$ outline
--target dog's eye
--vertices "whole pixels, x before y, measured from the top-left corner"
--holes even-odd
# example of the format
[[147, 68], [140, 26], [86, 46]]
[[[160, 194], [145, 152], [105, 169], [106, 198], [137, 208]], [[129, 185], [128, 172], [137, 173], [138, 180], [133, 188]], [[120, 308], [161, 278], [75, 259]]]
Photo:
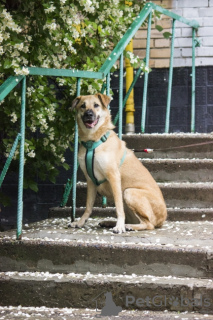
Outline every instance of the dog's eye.
[[99, 106], [99, 105], [95, 103], [94, 106], [96, 108], [100, 107]]
[[81, 105], [81, 108], [83, 109], [87, 108], [86, 107], [85, 103]]

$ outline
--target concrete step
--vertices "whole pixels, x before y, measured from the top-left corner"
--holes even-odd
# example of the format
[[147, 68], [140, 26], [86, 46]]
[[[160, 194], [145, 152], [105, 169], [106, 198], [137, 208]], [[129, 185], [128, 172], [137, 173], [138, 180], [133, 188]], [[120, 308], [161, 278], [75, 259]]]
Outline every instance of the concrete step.
[[[32, 307], [12, 306], [8, 307], [0, 307], [0, 314], [1, 320], [22, 320], [26, 319], [37, 320], [41, 319], [44, 320], [80, 320], [101, 318], [103, 320], [109, 320], [109, 316], [105, 316], [101, 315], [101, 310], [99, 307], [96, 311], [96, 308], [91, 309], [87, 308], [86, 309], [66, 308], [50, 308], [42, 306], [43, 307]], [[213, 315], [205, 314], [200, 314], [196, 312], [169, 312], [168, 310], [156, 312], [148, 310], [143, 311], [135, 310], [123, 310], [116, 316], [110, 316], [110, 319], [135, 320], [175, 320], [187, 320], [191, 319], [202, 320], [213, 320]]]
[[[196, 183], [180, 182], [171, 182], [167, 183], [157, 183], [161, 189], [165, 199], [167, 207], [173, 208], [177, 207], [178, 208], [211, 208], [213, 204], [212, 196], [213, 192], [213, 183], [209, 182]], [[77, 207], [85, 206], [86, 202], [86, 190], [87, 188], [86, 183], [79, 182], [77, 185], [77, 197], [76, 201]], [[102, 197], [97, 195], [95, 203], [95, 206], [101, 207], [102, 203]], [[72, 206], [71, 195], [67, 203], [67, 206]], [[108, 206], [114, 206], [114, 203], [112, 201], [108, 201]]]
[[141, 159], [141, 161], [145, 167], [149, 170], [156, 181], [161, 182], [172, 182], [170, 181], [179, 182], [213, 182], [213, 159]]
[[209, 278], [213, 276], [213, 222], [206, 221], [188, 222], [166, 222], [163, 227], [158, 229], [140, 232], [128, 232], [121, 234], [114, 234], [111, 229], [103, 229], [98, 226], [104, 218], [91, 219], [91, 217], [82, 229], [72, 229], [67, 227], [71, 219], [50, 219], [27, 226], [23, 232], [22, 241], [14, 242], [16, 236], [14, 231], [9, 231], [1, 233], [0, 247], [0, 271], [5, 272], [12, 271], [25, 272], [29, 271], [33, 272], [70, 273], [100, 273], [104, 274], [111, 273], [131, 275], [133, 273], [140, 275], [190, 277], [196, 277]]
[[212, 208], [213, 202], [212, 191], [213, 193], [213, 183], [185, 183], [176, 183], [170, 182], [172, 183], [160, 183], [158, 184], [161, 189], [165, 199], [167, 207], [190, 208], [188, 207], [195, 208]]
[[96, 300], [99, 307], [104, 305], [106, 299], [105, 294], [111, 295], [116, 306], [120, 306], [120, 311], [123, 309], [136, 309], [143, 310], [150, 309], [156, 311], [162, 311], [166, 309], [172, 311], [198, 311], [201, 313], [213, 313], [212, 305], [213, 295], [213, 284], [211, 279], [205, 279], [168, 277], [140, 276], [135, 274], [131, 275], [93, 274], [88, 273], [86, 274], [75, 273], [63, 274], [60, 273], [54, 274], [47, 272], [43, 273], [37, 272], [2, 272], [0, 275], [0, 284], [2, 296], [0, 302], [1, 305], [27, 306], [40, 307], [45, 305], [46, 307], [71, 308], [95, 308]]
[[[167, 220], [170, 221], [203, 221], [207, 220], [209, 221], [213, 221], [213, 208], [186, 208], [182, 209], [178, 208], [167, 208], [168, 215]], [[53, 207], [49, 209], [48, 217], [51, 218], [63, 218], [70, 217], [72, 208], [70, 207]], [[108, 207], [104, 208], [98, 207], [94, 207], [93, 210], [92, 217], [116, 217], [116, 208], [114, 207]], [[85, 207], [81, 207], [76, 209], [76, 217], [81, 217], [85, 211]]]
[[[143, 134], [127, 135], [123, 135], [123, 140], [126, 141], [127, 145], [130, 149], [141, 150], [149, 148], [154, 150], [154, 152], [150, 154], [146, 154], [142, 152], [135, 152], [139, 157], [146, 158], [175, 158], [173, 159], [182, 158], [213, 158], [213, 147], [212, 149], [213, 135], [211, 134], [179, 134]], [[189, 147], [179, 148], [181, 146], [187, 146], [189, 145], [195, 145]], [[206, 142], [209, 144], [200, 144]], [[177, 147], [179, 149], [173, 149]]]
[[[140, 158], [140, 160], [144, 166], [148, 169], [154, 178], [158, 182], [168, 182], [172, 181], [179, 182], [213, 182], [213, 173], [212, 175], [213, 167], [213, 159], [160, 159]], [[78, 173], [78, 181], [86, 182], [83, 172], [79, 168]]]
[[90, 219], [83, 229], [71, 229], [67, 227], [70, 219], [49, 219], [30, 225], [24, 225], [22, 241], [15, 241], [15, 230], [0, 233], [0, 250], [0, 306], [6, 306], [39, 307], [44, 306], [50, 308], [95, 308], [97, 303], [98, 308], [102, 309], [105, 303], [105, 298], [104, 294], [111, 293], [115, 304], [126, 310], [143, 310], [162, 311], [166, 309], [170, 311], [189, 312], [196, 311], [207, 314], [213, 314], [213, 284], [212, 280], [213, 270], [213, 235], [212, 231], [213, 223], [208, 221], [199, 222], [166, 222], [161, 229], [139, 232], [129, 232], [119, 235], [113, 234], [111, 230], [101, 229], [97, 224], [104, 219]]

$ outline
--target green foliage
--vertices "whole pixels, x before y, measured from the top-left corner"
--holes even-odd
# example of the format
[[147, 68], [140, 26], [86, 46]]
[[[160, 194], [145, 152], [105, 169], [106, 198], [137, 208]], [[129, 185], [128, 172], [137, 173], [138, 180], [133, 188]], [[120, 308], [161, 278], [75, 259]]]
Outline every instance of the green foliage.
[[164, 38], [168, 39], [173, 35], [169, 32], [164, 32], [163, 34]]
[[[54, 0], [50, 1], [42, 0], [22, 0], [12, 1], [2, 0], [0, 6], [0, 53], [1, 57], [0, 70], [0, 85], [9, 75], [28, 74], [27, 66], [33, 66], [51, 68], [73, 68], [81, 70], [98, 71], [111, 51], [113, 47], [120, 39], [144, 5], [145, 1], [137, 0], [127, 3], [123, 0]], [[53, 183], [58, 173], [56, 167], [63, 166], [66, 170], [70, 167], [65, 163], [64, 155], [73, 139], [74, 120], [68, 109], [76, 93], [76, 79], [67, 77], [53, 79], [42, 76], [29, 76], [27, 80], [26, 136], [25, 151], [25, 187], [37, 191], [35, 176], [42, 180], [50, 179]], [[0, 147], [0, 153], [7, 157], [16, 135], [19, 130], [20, 110], [20, 86], [15, 89], [0, 106], [0, 126], [3, 136], [3, 143]], [[82, 94], [91, 94], [101, 90], [104, 81], [87, 79], [82, 82]], [[19, 157], [18, 149], [14, 157], [16, 164]]]

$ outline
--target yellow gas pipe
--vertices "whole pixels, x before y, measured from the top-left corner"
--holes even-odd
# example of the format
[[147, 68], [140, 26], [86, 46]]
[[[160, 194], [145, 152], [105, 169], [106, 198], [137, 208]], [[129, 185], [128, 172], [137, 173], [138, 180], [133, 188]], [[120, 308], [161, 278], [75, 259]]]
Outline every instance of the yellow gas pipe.
[[[128, 99], [127, 99], [125, 111], [126, 113], [126, 123], [125, 132], [128, 133], [133, 133], [135, 132], [134, 115], [135, 110], [134, 105], [134, 90], [132, 89]], [[125, 58], [126, 70], [126, 92], [127, 92], [133, 80], [134, 74], [134, 70], [132, 66], [131, 67], [130, 62], [128, 58]], [[134, 52], [133, 51], [133, 41], [132, 39], [128, 45], [127, 44], [126, 51]]]

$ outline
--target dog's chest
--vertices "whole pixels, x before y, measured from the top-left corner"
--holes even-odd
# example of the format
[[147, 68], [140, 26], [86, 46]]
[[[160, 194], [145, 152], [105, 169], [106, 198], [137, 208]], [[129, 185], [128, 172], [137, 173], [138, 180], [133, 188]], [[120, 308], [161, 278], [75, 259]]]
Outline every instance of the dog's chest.
[[[102, 152], [94, 152], [94, 155], [92, 161], [93, 171], [95, 176], [97, 180], [101, 180], [105, 178], [105, 173], [107, 169], [107, 162], [105, 157]], [[81, 168], [85, 175], [85, 176], [89, 175], [87, 173], [86, 151], [84, 148], [80, 148], [79, 152], [78, 157], [79, 164]]]

